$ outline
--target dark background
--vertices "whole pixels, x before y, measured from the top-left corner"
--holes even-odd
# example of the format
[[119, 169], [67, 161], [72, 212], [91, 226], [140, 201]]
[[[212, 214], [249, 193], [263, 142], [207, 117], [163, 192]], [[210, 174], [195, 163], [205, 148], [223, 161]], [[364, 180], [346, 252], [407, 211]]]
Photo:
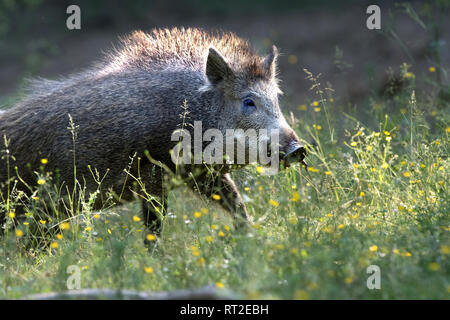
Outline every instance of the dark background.
[[[190, 26], [233, 31], [240, 36], [247, 38], [262, 55], [267, 53], [271, 44], [276, 44], [282, 54], [279, 60], [282, 89], [286, 93], [284, 103], [288, 109], [297, 112], [297, 105], [310, 102], [315, 96], [310, 90], [311, 82], [305, 79], [304, 67], [314, 74], [321, 74], [321, 84], [335, 89], [334, 95], [340, 103], [358, 108], [362, 101], [371, 95], [383, 94], [388, 80], [388, 68], [392, 68], [392, 74], [398, 73], [400, 64], [404, 62], [412, 65], [410, 71], [417, 75], [429, 73], [428, 67], [450, 60], [448, 45], [450, 39], [449, 0], [421, 1], [408, 1], [420, 16], [420, 22], [397, 1], [357, 1], [353, 0], [329, 1], [260, 0], [248, 1], [239, 0], [217, 1], [146, 1], [142, 0], [128, 1], [0, 0], [0, 105], [7, 107], [13, 104], [20, 95], [24, 78], [37, 76], [57, 78], [86, 68], [117, 42], [117, 37], [136, 29], [148, 30], [155, 27]], [[381, 8], [381, 31], [366, 29], [366, 7], [371, 4], [378, 4]], [[81, 30], [67, 30], [66, 25], [66, 9], [72, 3], [81, 7]], [[420, 85], [426, 85], [425, 77], [416, 76]], [[446, 77], [445, 69], [439, 71], [439, 77]]]

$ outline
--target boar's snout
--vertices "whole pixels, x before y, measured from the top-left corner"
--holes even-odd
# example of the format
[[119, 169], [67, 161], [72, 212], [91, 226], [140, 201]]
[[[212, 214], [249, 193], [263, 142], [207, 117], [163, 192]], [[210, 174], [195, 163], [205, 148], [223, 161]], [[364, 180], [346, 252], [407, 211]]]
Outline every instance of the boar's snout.
[[280, 159], [284, 164], [287, 167], [294, 163], [300, 163], [306, 167], [306, 162], [305, 164], [304, 159], [307, 153], [306, 149], [299, 139], [295, 131], [291, 129], [288, 125], [282, 127], [280, 131], [280, 141], [282, 147], [280, 151]]
[[298, 162], [304, 164], [304, 159], [306, 155], [306, 150], [299, 142], [295, 141], [294, 141], [290, 143], [290, 144], [284, 155], [283, 159], [286, 165], [289, 166], [290, 164]]

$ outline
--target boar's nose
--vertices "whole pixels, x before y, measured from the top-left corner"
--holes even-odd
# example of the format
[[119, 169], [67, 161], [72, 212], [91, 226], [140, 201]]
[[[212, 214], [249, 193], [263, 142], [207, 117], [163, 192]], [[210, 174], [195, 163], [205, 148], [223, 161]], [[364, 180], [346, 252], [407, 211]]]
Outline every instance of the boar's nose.
[[305, 163], [303, 161], [306, 155], [306, 151], [304, 147], [300, 144], [298, 142], [294, 142], [293, 144], [292, 142], [284, 156], [284, 160], [288, 166], [292, 163], [299, 162], [303, 164]]

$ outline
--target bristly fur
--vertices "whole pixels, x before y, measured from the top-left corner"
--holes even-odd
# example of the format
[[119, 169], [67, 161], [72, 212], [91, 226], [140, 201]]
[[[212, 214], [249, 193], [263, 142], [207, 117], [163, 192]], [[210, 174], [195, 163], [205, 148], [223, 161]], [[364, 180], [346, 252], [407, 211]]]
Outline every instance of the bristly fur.
[[[106, 52], [104, 58], [85, 71], [55, 80], [40, 78], [27, 80], [25, 102], [43, 96], [72, 85], [88, 77], [92, 79], [98, 78], [115, 73], [131, 72], [139, 70], [151, 72], [170, 69], [175, 70], [190, 70], [205, 73], [205, 66], [209, 47], [215, 47], [225, 58], [237, 77], [242, 79], [249, 80], [265, 79], [274, 81], [278, 85], [277, 70], [273, 70], [274, 74], [268, 74], [264, 59], [253, 50], [247, 41], [230, 32], [216, 31], [207, 31], [196, 28], [179, 28], [175, 27], [170, 29], [154, 29], [148, 32], [136, 31], [120, 38], [120, 43], [118, 47]], [[208, 90], [210, 84], [206, 83], [199, 90]]]
[[[175, 27], [170, 29], [153, 29], [147, 33], [142, 31], [135, 31], [129, 35], [121, 37], [119, 46], [105, 53], [105, 57], [88, 70], [55, 80], [51, 80], [40, 78], [27, 80], [25, 102], [43, 96], [72, 85], [88, 77], [92, 79], [99, 78], [112, 73], [141, 70], [146, 71], [155, 71], [171, 69], [190, 70], [204, 73], [208, 50], [209, 47], [215, 47], [225, 58], [238, 78], [249, 80], [265, 79], [274, 81], [278, 86], [277, 69], [273, 75], [267, 73], [267, 69], [264, 65], [264, 59], [253, 50], [247, 41], [230, 32], [216, 31], [207, 31], [197, 28], [179, 28]], [[198, 90], [207, 90], [209, 87], [207, 83]]]
[[263, 59], [255, 53], [246, 40], [241, 39], [233, 33], [216, 31], [210, 32], [195, 28], [174, 28], [170, 29], [154, 29], [147, 33], [140, 31], [135, 31], [131, 35], [121, 38], [121, 46], [107, 55], [105, 71], [113, 71], [131, 68], [139, 68], [145, 70], [154, 70], [170, 68], [179, 68], [203, 71], [209, 47], [213, 46], [224, 56], [231, 67], [236, 74], [245, 73], [247, 78], [263, 78], [267, 76], [263, 63]]

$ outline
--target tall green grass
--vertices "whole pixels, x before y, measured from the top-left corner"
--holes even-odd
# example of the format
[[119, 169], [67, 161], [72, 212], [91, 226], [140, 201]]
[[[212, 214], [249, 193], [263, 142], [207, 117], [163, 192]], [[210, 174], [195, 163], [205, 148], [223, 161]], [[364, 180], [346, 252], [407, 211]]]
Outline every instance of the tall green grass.
[[[305, 141], [310, 143], [307, 171], [299, 165], [290, 167], [274, 176], [265, 175], [262, 168], [250, 166], [234, 174], [253, 221], [249, 230], [234, 230], [231, 218], [214, 204], [214, 199], [204, 199], [181, 187], [169, 194], [169, 211], [165, 218], [161, 236], [149, 235], [142, 225], [139, 202], [98, 211], [92, 210], [97, 193], [85, 194], [81, 181], [76, 181], [77, 189], [68, 205], [60, 205], [58, 189], [52, 183], [53, 175], [45, 171], [46, 159], [41, 165], [31, 197], [17, 191], [12, 182], [10, 195], [2, 201], [0, 208], [7, 217], [5, 233], [0, 240], [0, 298], [20, 298], [32, 293], [66, 290], [67, 266], [74, 265], [81, 267], [81, 288], [122, 288], [154, 291], [196, 287], [212, 283], [233, 290], [240, 298], [301, 299], [447, 299], [450, 294], [449, 259], [450, 249], [448, 137], [450, 133], [448, 103], [430, 88], [420, 93], [415, 91], [415, 75], [403, 68], [402, 77], [407, 85], [393, 97], [373, 97], [351, 113], [329, 90], [320, 88], [319, 81], [310, 72], [306, 75], [315, 85], [316, 100], [302, 103], [294, 116], [289, 117], [291, 124]], [[378, 265], [381, 271], [381, 289], [368, 290], [366, 283], [369, 265]], [[19, 201], [27, 206], [26, 218], [17, 222], [13, 208]], [[152, 245], [150, 250], [142, 244], [145, 237]], [[433, 71], [424, 76], [433, 81]]]

